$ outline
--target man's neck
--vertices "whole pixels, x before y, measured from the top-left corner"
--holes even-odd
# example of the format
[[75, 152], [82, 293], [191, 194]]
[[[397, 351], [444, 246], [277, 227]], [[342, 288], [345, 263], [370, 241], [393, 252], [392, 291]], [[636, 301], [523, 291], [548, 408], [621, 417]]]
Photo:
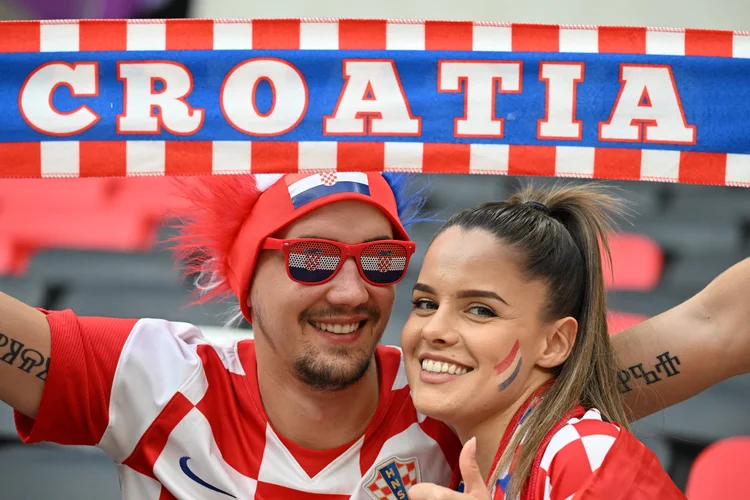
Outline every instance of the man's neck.
[[377, 362], [374, 358], [365, 375], [357, 382], [348, 388], [333, 392], [326, 392], [310, 388], [299, 381], [285, 368], [280, 369], [271, 362], [265, 363], [258, 357], [258, 385], [263, 406], [273, 428], [285, 438], [304, 448], [319, 450], [331, 449], [359, 439], [364, 433], [377, 409], [379, 401], [379, 378]]

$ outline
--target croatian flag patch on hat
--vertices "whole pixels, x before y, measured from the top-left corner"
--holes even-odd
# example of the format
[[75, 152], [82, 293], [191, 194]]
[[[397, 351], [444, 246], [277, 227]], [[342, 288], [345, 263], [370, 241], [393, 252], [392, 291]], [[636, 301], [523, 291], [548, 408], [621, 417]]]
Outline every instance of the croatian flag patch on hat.
[[302, 175], [289, 175], [286, 179], [288, 189], [294, 208], [297, 209], [324, 196], [347, 192], [362, 194], [368, 196], [370, 195], [368, 178], [365, 173], [357, 172], [326, 172], [321, 173]]

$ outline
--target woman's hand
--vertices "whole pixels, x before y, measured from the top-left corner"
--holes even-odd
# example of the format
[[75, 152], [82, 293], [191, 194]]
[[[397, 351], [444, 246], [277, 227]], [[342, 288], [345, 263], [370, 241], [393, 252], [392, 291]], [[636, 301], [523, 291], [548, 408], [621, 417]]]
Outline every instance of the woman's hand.
[[476, 459], [476, 438], [472, 438], [464, 446], [459, 458], [459, 466], [464, 484], [464, 492], [460, 493], [441, 486], [430, 483], [420, 483], [411, 487], [408, 492], [408, 496], [410, 500], [491, 500], [491, 493], [486, 486], [479, 469]]

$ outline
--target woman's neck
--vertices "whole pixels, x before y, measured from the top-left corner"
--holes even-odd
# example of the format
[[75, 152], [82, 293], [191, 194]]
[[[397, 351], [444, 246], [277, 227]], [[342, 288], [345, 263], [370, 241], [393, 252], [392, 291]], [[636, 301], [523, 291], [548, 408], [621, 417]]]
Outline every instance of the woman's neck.
[[[515, 416], [528, 400], [545, 382], [532, 384], [523, 391], [511, 405], [502, 411], [491, 415], [487, 418], [463, 426], [454, 424], [454, 429], [463, 445], [474, 436], [477, 440], [476, 459], [482, 476], [486, 482], [494, 471], [491, 470], [496, 457], [501, 452], [500, 445], [507, 446], [507, 443], [502, 443], [504, 436], [512, 422], [515, 428], [519, 422], [513, 422]], [[509, 440], [516, 428], [510, 430]]]

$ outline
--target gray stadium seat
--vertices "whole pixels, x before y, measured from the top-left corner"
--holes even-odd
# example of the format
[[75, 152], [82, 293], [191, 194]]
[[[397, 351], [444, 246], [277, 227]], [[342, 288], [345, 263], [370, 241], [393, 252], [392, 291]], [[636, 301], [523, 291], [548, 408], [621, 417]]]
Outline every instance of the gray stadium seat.
[[164, 252], [144, 252], [140, 253], [80, 250], [50, 250], [39, 253], [32, 258], [26, 275], [32, 279], [41, 280], [52, 285], [61, 286], [115, 284], [124, 286], [131, 285], [162, 287], [180, 286], [182, 282], [179, 275], [175, 270], [175, 264], [171, 254]]
[[0, 446], [0, 498], [11, 500], [38, 500], [42, 499], [67, 500], [119, 500], [121, 496], [118, 474], [114, 463], [97, 449], [87, 448], [65, 448], [49, 445], [33, 445], [13, 444]]
[[220, 326], [224, 323], [223, 315], [228, 310], [228, 305], [216, 304], [206, 304], [189, 306], [191, 299], [189, 293], [178, 289], [159, 289], [120, 287], [113, 285], [109, 287], [90, 287], [70, 289], [61, 296], [54, 309], [71, 309], [77, 314], [83, 316], [102, 316], [122, 318], [155, 318], [186, 322], [197, 325]]
[[497, 176], [442, 174], [433, 174], [428, 177], [429, 183], [427, 193], [429, 197], [425, 209], [429, 211], [439, 211], [439, 217], [446, 218], [461, 210], [483, 202], [504, 200], [507, 196], [506, 188], [507, 178]]
[[11, 441], [20, 441], [15, 428], [13, 413], [13, 409], [9, 406], [1, 402], [0, 403], [0, 443]]
[[612, 195], [624, 200], [635, 218], [654, 215], [660, 213], [663, 207], [665, 192], [663, 185], [658, 183], [635, 182], [629, 181], [597, 180], [569, 178], [536, 177], [534, 178], [513, 178], [506, 183], [507, 196], [513, 194], [522, 186], [529, 182], [536, 187], [545, 187], [560, 183], [564, 185], [584, 185], [593, 182], [606, 187]]
[[714, 278], [732, 266], [750, 255], [750, 251], [745, 252], [721, 253], [706, 255], [691, 255], [679, 254], [670, 259], [664, 270], [661, 282], [662, 286], [692, 295], [698, 292], [711, 282]]
[[637, 431], [633, 434], [656, 455], [663, 469], [668, 469], [672, 461], [672, 452], [666, 439], [660, 434], [656, 434], [654, 435], [646, 431]]
[[730, 188], [723, 188], [723, 190], [714, 191], [710, 194], [699, 195], [694, 190], [682, 191], [675, 191], [673, 198], [667, 205], [666, 212], [676, 217], [680, 216], [688, 220], [699, 220], [703, 221], [720, 220], [733, 220], [738, 221], [750, 219], [750, 194], [746, 188], [734, 190]]
[[5, 276], [0, 278], [0, 291], [34, 307], [46, 307], [45, 300], [46, 291], [44, 286], [41, 282], [30, 279], [26, 277], [15, 278], [13, 277]]
[[632, 227], [623, 226], [627, 231], [641, 233], [650, 237], [660, 245], [665, 252], [674, 254], [707, 255], [737, 251], [741, 251], [744, 244], [743, 230], [739, 221], [724, 218], [720, 219], [687, 219], [680, 215], [671, 214], [653, 217], [645, 217], [636, 219]]
[[642, 292], [618, 291], [608, 293], [607, 304], [609, 309], [621, 312], [645, 315], [651, 317], [666, 311], [678, 305], [688, 299], [691, 295], [681, 290], [676, 290], [660, 289], [655, 291], [646, 293]]
[[750, 400], [747, 396], [750, 392], [750, 375], [743, 375], [728, 380], [711, 387], [699, 395], [642, 419], [635, 424], [638, 433], [651, 436], [659, 434], [704, 445], [722, 439], [738, 435], [750, 435]]

